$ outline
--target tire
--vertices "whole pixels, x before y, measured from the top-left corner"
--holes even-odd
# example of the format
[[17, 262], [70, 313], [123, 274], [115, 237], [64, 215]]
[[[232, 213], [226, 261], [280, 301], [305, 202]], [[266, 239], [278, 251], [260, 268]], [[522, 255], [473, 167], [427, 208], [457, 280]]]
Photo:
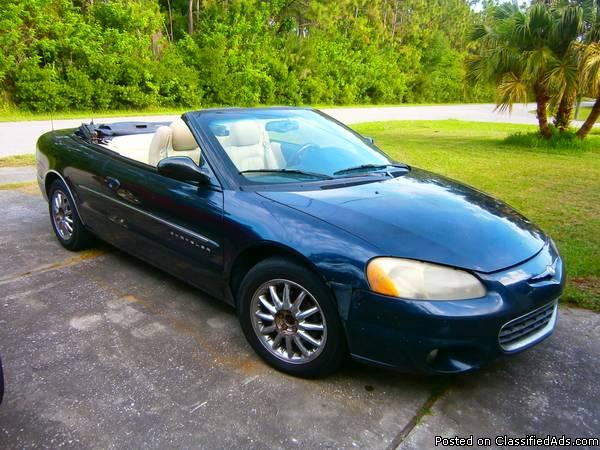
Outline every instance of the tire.
[[303, 266], [283, 258], [270, 258], [259, 263], [250, 270], [241, 283], [237, 297], [238, 314], [242, 329], [248, 342], [259, 356], [276, 369], [294, 376], [309, 378], [321, 377], [335, 372], [343, 361], [347, 354], [345, 337], [336, 306], [331, 294], [325, 284], [312, 272]]
[[81, 221], [75, 208], [75, 203], [68, 190], [65, 184], [62, 180], [57, 179], [51, 184], [48, 195], [49, 202], [49, 211], [51, 223], [56, 236], [63, 247], [71, 251], [78, 251], [88, 248], [95, 242], [90, 232], [86, 229]]

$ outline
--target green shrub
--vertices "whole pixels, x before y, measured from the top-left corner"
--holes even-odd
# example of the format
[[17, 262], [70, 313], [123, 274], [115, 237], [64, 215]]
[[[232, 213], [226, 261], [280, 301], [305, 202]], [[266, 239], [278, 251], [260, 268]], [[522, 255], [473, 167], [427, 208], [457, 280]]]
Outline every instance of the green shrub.
[[[33, 111], [55, 111], [71, 109], [102, 109], [229, 105], [279, 104], [330, 104], [476, 101], [491, 100], [491, 91], [465, 89], [463, 62], [466, 42], [464, 31], [475, 18], [464, 2], [409, 0], [396, 5], [396, 12], [386, 0], [367, 2], [300, 2], [248, 0], [204, 1], [192, 35], [187, 34], [187, 2], [150, 0], [108, 0], [93, 2], [74, 0], [15, 0], [4, 3], [0, 21], [0, 100], [3, 108], [15, 107]], [[392, 15], [411, 18], [390, 25]], [[171, 18], [174, 40], [169, 39]]]
[[542, 150], [546, 149], [551, 150], [559, 149], [560, 150], [585, 150], [590, 149], [590, 142], [580, 139], [576, 135], [576, 130], [566, 130], [562, 133], [555, 127], [551, 125], [551, 139], [546, 139], [541, 135], [539, 131], [525, 133], [520, 132], [510, 135], [503, 140], [505, 144], [511, 146]]

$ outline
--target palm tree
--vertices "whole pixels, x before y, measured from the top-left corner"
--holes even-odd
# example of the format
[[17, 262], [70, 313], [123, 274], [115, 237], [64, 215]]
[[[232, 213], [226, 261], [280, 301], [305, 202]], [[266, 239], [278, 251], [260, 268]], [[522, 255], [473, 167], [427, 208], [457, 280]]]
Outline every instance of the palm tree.
[[578, 137], [583, 139], [588, 135], [600, 115], [600, 1], [596, 0], [584, 0], [583, 3], [585, 24], [583, 42], [576, 45], [580, 58], [580, 75], [579, 79], [583, 93], [593, 96], [596, 100], [589, 115], [580, 128], [577, 133]]
[[584, 46], [581, 53], [581, 65], [580, 80], [585, 92], [596, 99], [589, 115], [576, 134], [580, 138], [585, 138], [589, 133], [600, 115], [600, 42], [594, 42]]
[[549, 73], [556, 69], [556, 59], [550, 45], [554, 31], [552, 10], [544, 3], [535, 3], [523, 12], [515, 4], [505, 4], [492, 8], [492, 24], [483, 24], [476, 27], [471, 37], [478, 45], [478, 53], [470, 57], [468, 61], [467, 73], [470, 79], [479, 82], [494, 82], [497, 87], [497, 108], [501, 110], [510, 110], [515, 102], [526, 102], [531, 94], [535, 98], [537, 115], [540, 132], [546, 139], [551, 137], [547, 111], [552, 92], [548, 83]]
[[546, 80], [549, 90], [553, 93], [551, 105], [556, 108], [556, 113], [554, 123], [557, 128], [562, 132], [568, 129], [573, 115], [573, 108], [578, 92], [579, 83], [578, 76], [578, 55], [574, 45], [582, 34], [584, 27], [584, 11], [580, 4], [572, 4], [569, 0], [555, 3], [551, 8], [553, 19], [549, 45], [553, 52], [554, 57], [549, 66]]

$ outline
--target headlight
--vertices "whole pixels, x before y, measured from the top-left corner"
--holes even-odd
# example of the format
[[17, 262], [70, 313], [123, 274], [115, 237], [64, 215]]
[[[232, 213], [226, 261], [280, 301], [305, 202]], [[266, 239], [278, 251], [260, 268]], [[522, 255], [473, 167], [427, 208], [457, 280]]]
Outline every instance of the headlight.
[[386, 257], [380, 257], [370, 261], [367, 267], [367, 276], [370, 287], [375, 292], [386, 295], [411, 299], [430, 300], [459, 300], [483, 297], [486, 293], [486, 289], [477, 278], [468, 272], [440, 265], [406, 259]]

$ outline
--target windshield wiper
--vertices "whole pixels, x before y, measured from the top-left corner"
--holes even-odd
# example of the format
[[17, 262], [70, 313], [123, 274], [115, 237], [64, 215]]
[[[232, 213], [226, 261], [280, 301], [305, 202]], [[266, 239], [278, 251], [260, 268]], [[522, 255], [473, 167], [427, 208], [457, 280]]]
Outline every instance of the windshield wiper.
[[404, 164], [365, 164], [361, 165], [344, 169], [334, 172], [334, 175], [338, 175], [355, 172], [367, 170], [371, 169], [376, 170], [385, 169], [389, 167], [408, 169], [408, 166]]
[[306, 171], [295, 169], [254, 169], [252, 170], [248, 170], [240, 171], [239, 174], [243, 175], [249, 173], [273, 173], [292, 174], [308, 176], [321, 179], [331, 179], [334, 177], [324, 174]]

